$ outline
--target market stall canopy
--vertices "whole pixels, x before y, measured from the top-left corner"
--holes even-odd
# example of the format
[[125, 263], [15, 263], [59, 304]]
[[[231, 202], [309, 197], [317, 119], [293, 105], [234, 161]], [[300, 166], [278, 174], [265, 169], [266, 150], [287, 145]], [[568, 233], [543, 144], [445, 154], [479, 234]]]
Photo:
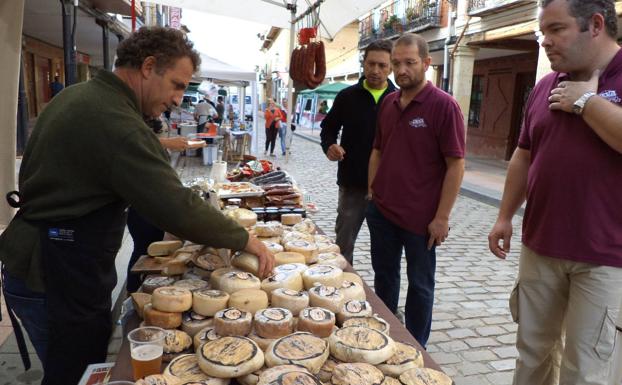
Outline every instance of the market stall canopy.
[[310, 96], [315, 94], [322, 99], [334, 99], [339, 92], [344, 89], [351, 85], [345, 83], [339, 82], [334, 83], [326, 84], [313, 89], [308, 89], [300, 92], [299, 95]]
[[[277, 0], [240, 0], [236, 1], [226, 0], [153, 0], [149, 2], [200, 11], [208, 13], [256, 22], [286, 29], [290, 29], [291, 14], [289, 10], [283, 7], [288, 2]], [[386, 0], [323, 0], [320, 9], [320, 18], [322, 22], [321, 34], [329, 34], [325, 37], [332, 38], [346, 25], [384, 2]], [[303, 1], [296, 1], [297, 10], [296, 15], [303, 15], [311, 5], [315, 4], [318, 0]]]
[[201, 64], [200, 69], [197, 75], [202, 79], [212, 79], [214, 82], [219, 83], [218, 81], [231, 82], [236, 82], [240, 81], [245, 82], [254, 82], [257, 80], [255, 72], [241, 69], [202, 53], [201, 54]]

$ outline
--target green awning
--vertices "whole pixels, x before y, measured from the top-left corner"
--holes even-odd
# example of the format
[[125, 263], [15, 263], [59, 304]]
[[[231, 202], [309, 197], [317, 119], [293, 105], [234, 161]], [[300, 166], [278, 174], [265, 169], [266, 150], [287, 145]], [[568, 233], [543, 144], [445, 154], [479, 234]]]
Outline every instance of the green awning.
[[299, 92], [299, 95], [309, 96], [316, 95], [320, 98], [325, 99], [334, 99], [339, 92], [344, 89], [351, 85], [344, 83], [340, 82], [331, 83], [322, 85], [314, 89], [309, 89]]

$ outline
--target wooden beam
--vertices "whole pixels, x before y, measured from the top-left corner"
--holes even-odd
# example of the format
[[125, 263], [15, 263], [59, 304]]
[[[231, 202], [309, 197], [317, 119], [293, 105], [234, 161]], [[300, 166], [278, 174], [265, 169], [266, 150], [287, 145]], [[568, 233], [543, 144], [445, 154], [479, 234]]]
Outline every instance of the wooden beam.
[[502, 49], [506, 50], [529, 51], [538, 51], [538, 42], [535, 40], [509, 39], [505, 39], [503, 40], [490, 41], [478, 42], [473, 42], [468, 45], [481, 48]]

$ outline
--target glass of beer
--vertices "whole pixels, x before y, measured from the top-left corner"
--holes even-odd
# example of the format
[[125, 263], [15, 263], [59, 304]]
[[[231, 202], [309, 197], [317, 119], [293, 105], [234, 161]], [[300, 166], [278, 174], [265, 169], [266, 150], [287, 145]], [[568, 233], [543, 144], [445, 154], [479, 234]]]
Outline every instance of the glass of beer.
[[153, 374], [160, 374], [164, 343], [165, 333], [164, 329], [156, 327], [141, 327], [128, 332], [128, 339], [130, 343], [131, 359], [134, 377], [134, 381]]

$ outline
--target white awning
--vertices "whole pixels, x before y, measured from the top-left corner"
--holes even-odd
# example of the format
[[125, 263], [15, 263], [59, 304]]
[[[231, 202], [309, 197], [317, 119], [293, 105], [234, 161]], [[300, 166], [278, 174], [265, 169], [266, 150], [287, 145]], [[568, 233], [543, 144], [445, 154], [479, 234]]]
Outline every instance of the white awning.
[[255, 82], [257, 74], [253, 71], [243, 70], [202, 53], [201, 54], [201, 65], [197, 75], [203, 79], [210, 79], [226, 81], [238, 81]]

